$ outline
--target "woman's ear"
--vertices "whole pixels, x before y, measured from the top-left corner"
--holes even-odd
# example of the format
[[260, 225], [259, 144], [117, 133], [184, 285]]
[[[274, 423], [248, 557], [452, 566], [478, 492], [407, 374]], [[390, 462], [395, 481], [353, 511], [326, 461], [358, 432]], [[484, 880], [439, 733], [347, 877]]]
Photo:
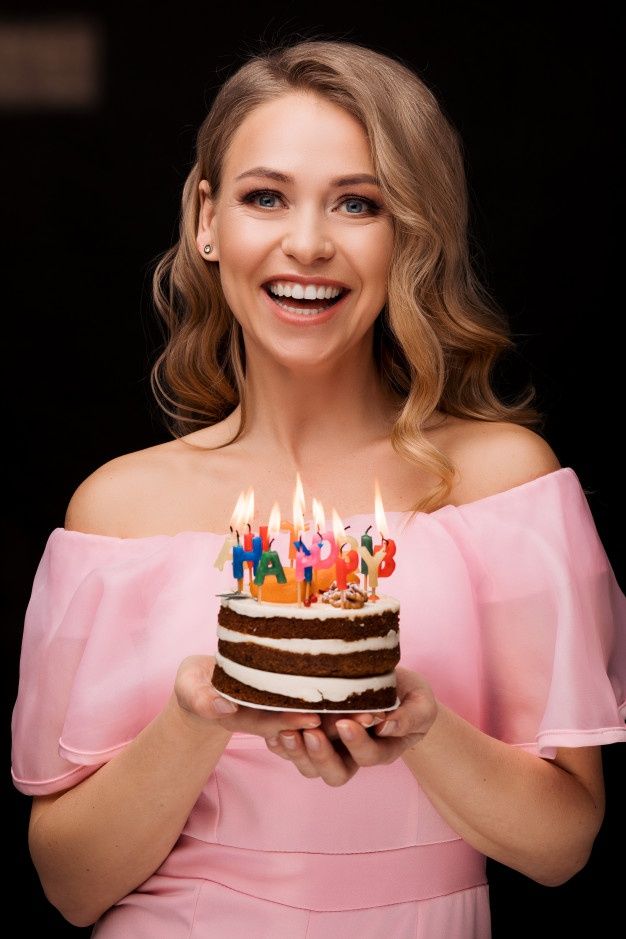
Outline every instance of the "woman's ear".
[[215, 218], [215, 203], [210, 194], [210, 189], [207, 180], [203, 179], [198, 184], [199, 191], [200, 205], [196, 242], [199, 252], [204, 260], [219, 261], [219, 247], [217, 241]]

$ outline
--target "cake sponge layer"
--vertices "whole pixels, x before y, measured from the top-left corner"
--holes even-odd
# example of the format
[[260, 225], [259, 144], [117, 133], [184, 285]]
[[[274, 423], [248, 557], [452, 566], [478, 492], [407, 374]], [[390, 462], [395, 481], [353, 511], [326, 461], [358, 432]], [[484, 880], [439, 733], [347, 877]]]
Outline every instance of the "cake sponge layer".
[[216, 689], [240, 701], [245, 705], [245, 703], [267, 705], [286, 709], [351, 711], [356, 710], [370, 711], [393, 707], [396, 702], [396, 690], [395, 685], [374, 690], [356, 690], [351, 692], [346, 687], [344, 697], [338, 700], [322, 697], [315, 701], [286, 694], [257, 689], [226, 673], [219, 665], [215, 665], [212, 682]]
[[[260, 616], [255, 609], [260, 605], [254, 601], [249, 601], [247, 606], [240, 601], [230, 600], [221, 606], [218, 613], [218, 623], [228, 629], [253, 635], [275, 638], [298, 638], [355, 640], [377, 636], [385, 636], [391, 630], [398, 630], [399, 618], [398, 609], [371, 610], [369, 606], [355, 611], [339, 610], [320, 603], [314, 604], [315, 608], [296, 608], [298, 614], [294, 616], [291, 608], [279, 610], [282, 615]], [[316, 612], [323, 613], [328, 609], [332, 610], [334, 615], [316, 616]], [[305, 618], [303, 612], [308, 614]]]

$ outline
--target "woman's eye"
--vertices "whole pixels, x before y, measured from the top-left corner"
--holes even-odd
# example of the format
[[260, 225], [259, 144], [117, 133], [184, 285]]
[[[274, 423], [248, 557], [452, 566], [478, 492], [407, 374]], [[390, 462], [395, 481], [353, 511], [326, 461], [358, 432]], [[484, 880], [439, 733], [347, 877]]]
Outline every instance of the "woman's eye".
[[344, 206], [345, 204], [347, 215], [365, 215], [365, 213], [371, 211], [375, 204], [368, 199], [362, 199], [355, 196], [350, 196], [342, 201]]
[[369, 213], [374, 213], [378, 211], [380, 207], [373, 201], [364, 197], [359, 197], [352, 196], [344, 198], [342, 204], [346, 204], [347, 214], [360, 215]]
[[243, 199], [243, 202], [247, 204], [256, 204], [263, 208], [274, 208], [275, 206], [272, 201], [273, 200], [280, 198], [278, 194], [271, 191], [261, 190], [248, 193]]

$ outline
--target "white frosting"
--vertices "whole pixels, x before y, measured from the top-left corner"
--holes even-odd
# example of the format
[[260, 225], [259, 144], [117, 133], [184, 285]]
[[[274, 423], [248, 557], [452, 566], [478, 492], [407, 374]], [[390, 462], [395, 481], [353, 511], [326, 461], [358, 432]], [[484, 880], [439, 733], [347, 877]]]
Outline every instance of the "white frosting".
[[319, 600], [308, 607], [300, 606], [295, 603], [273, 603], [259, 602], [253, 597], [222, 599], [222, 605], [227, 606], [235, 612], [250, 617], [258, 617], [269, 618], [273, 617], [294, 618], [305, 620], [311, 619], [344, 618], [352, 619], [364, 617], [389, 611], [399, 611], [400, 605], [398, 600], [389, 596], [381, 596], [377, 601], [368, 601], [362, 608], [354, 609], [338, 608]]
[[390, 630], [386, 636], [373, 637], [349, 641], [337, 639], [279, 638], [263, 637], [234, 631], [218, 625], [217, 634], [218, 638], [232, 643], [251, 643], [265, 647], [293, 653], [314, 655], [323, 654], [347, 654], [370, 650], [393, 649], [399, 645], [398, 631]]
[[235, 663], [216, 652], [215, 661], [230, 677], [258, 690], [270, 692], [313, 703], [319, 702], [324, 699], [336, 702], [343, 701], [351, 695], [371, 691], [375, 691], [396, 686], [395, 671], [382, 675], [363, 678], [336, 678], [292, 675], [262, 671]]

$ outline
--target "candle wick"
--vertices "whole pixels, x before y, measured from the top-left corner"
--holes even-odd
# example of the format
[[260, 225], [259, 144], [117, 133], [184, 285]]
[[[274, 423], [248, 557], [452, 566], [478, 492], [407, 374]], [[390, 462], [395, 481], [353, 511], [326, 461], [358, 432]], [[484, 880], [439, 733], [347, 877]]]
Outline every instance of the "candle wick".
[[229, 529], [232, 535], [233, 531], [233, 526], [231, 525], [230, 524]]
[[349, 524], [348, 526], [344, 526], [344, 530], [350, 529], [351, 527]]
[[318, 528], [317, 533], [318, 537], [323, 540], [323, 537]]
[[274, 540], [274, 538], [272, 538], [269, 543], [268, 548], [268, 550], [271, 549], [272, 544]]
[[251, 532], [251, 525], [249, 521], [247, 524], [249, 531], [250, 534]]
[[239, 533], [240, 532], [236, 531], [237, 544], [239, 545], [240, 543]]
[[340, 555], [342, 553], [344, 548], [346, 547], [347, 543], [344, 543], [341, 547], [340, 551]]
[[365, 532], [366, 536], [368, 534], [370, 529], [372, 526], [373, 525], [369, 525]]

